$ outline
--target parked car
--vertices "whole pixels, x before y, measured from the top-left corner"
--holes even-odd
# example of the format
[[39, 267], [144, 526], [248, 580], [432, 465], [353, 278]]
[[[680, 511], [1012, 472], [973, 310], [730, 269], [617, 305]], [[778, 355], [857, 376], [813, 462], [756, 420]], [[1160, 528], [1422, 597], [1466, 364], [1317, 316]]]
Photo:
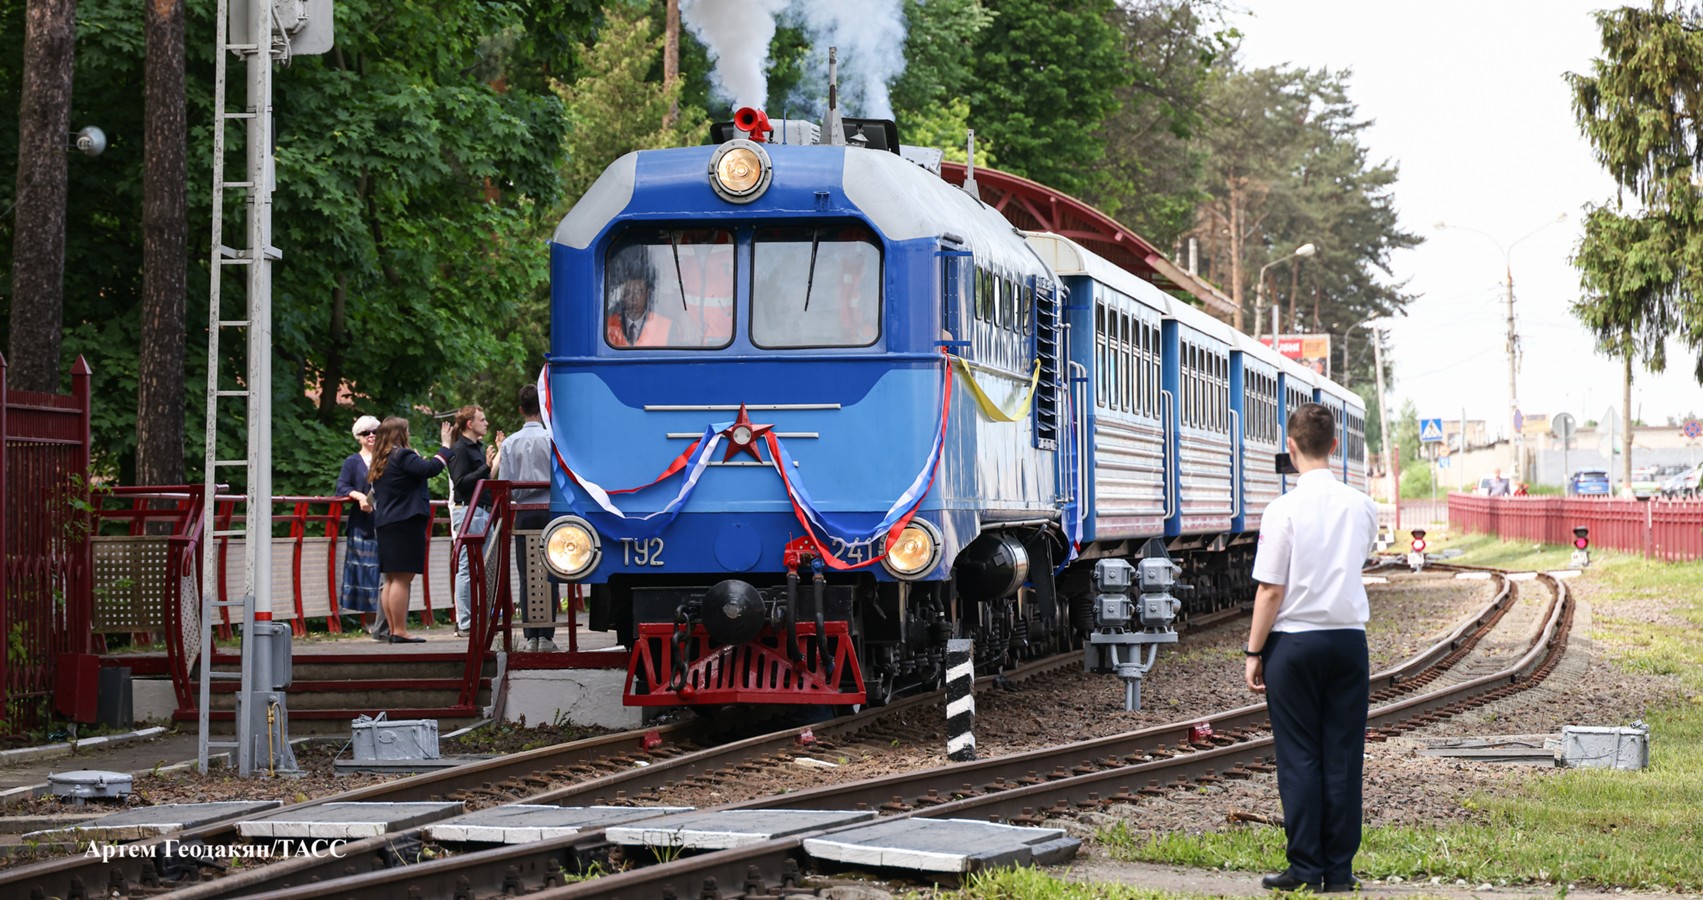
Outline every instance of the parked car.
[[1693, 498], [1699, 495], [1700, 480], [1703, 476], [1703, 466], [1697, 466], [1688, 469], [1684, 469], [1666, 480], [1663, 484], [1661, 493], [1663, 497], [1675, 499]]
[[1608, 472], [1600, 469], [1587, 469], [1577, 471], [1570, 477], [1567, 488], [1568, 495], [1585, 496], [1589, 495], [1606, 496], [1611, 494], [1612, 490]]
[[1641, 467], [1633, 470], [1630, 488], [1633, 496], [1638, 499], [1645, 499], [1658, 495], [1662, 486], [1660, 478], [1655, 467]]

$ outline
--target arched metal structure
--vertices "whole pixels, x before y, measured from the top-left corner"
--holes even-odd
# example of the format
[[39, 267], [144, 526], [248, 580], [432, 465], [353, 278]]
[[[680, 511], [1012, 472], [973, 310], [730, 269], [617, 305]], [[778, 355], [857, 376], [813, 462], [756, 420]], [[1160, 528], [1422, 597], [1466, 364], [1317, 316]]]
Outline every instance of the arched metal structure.
[[[1002, 213], [1014, 226], [1026, 230], [1053, 232], [1069, 238], [1124, 269], [1166, 290], [1181, 292], [1195, 299], [1207, 312], [1228, 322], [1234, 318], [1235, 302], [1210, 283], [1176, 266], [1154, 245], [1105, 214], [1078, 199], [1028, 179], [995, 169], [978, 168], [974, 174], [982, 201]], [[966, 175], [965, 164], [947, 161], [941, 164], [941, 177], [954, 184], [963, 185]]]

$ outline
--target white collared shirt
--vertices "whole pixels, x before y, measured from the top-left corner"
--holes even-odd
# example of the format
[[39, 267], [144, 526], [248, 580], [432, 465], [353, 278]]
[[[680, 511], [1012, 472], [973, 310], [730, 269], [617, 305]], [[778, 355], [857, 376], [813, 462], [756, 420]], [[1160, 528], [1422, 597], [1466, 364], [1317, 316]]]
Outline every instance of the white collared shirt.
[[1361, 576], [1362, 564], [1374, 552], [1377, 529], [1377, 507], [1367, 495], [1338, 481], [1330, 469], [1315, 469], [1300, 476], [1294, 488], [1271, 502], [1264, 510], [1253, 572], [1255, 581], [1286, 587], [1272, 631], [1297, 632], [1333, 629], [1363, 629], [1369, 617], [1369, 606]]

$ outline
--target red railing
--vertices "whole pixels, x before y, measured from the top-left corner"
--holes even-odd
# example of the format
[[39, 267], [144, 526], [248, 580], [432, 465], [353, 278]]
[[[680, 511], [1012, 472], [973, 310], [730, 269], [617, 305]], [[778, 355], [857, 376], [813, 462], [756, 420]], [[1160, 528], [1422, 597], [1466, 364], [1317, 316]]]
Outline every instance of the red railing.
[[1646, 558], [1680, 561], [1703, 559], [1703, 500], [1627, 499], [1600, 497], [1490, 497], [1451, 492], [1449, 499], [1449, 523], [1454, 530], [1496, 535], [1505, 539], [1559, 545], [1572, 544], [1574, 527], [1588, 527], [1591, 545], [1644, 554]]
[[[462, 705], [475, 704], [481, 672], [500, 634], [505, 652], [513, 653], [513, 585], [514, 517], [520, 512], [546, 509], [546, 504], [512, 502], [513, 491], [546, 488], [545, 482], [480, 481], [470, 502], [477, 505], [486, 494], [492, 498], [491, 512], [483, 532], [462, 534], [451, 541], [451, 583], [465, 545], [471, 581], [472, 629], [469, 636]], [[565, 652], [519, 654], [530, 668], [624, 668], [628, 661], [626, 651], [580, 651], [578, 644], [576, 612], [584, 602], [582, 585], [566, 585], [569, 608], [564, 626], [567, 632]], [[494, 535], [494, 545], [487, 542]]]
[[6, 384], [6, 362], [0, 357], [0, 584], [4, 584], [4, 598], [0, 605], [0, 688], [5, 692], [0, 711], [0, 734], [18, 735], [46, 721], [54, 694], [58, 658], [63, 654], [89, 654], [92, 648], [88, 603], [77, 601], [90, 595], [92, 557], [89, 542], [89, 408], [91, 369], [80, 356], [71, 367], [71, 395], [12, 390]]

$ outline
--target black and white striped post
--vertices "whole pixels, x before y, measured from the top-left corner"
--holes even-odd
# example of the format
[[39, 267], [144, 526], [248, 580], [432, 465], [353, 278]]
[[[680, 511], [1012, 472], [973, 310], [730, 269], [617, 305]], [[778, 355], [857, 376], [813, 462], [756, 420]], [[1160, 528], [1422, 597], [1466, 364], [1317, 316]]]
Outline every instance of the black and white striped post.
[[969, 639], [948, 639], [946, 653], [947, 681], [946, 687], [947, 707], [948, 760], [959, 762], [975, 761], [975, 738], [973, 732], [975, 713], [974, 689], [973, 641]]

